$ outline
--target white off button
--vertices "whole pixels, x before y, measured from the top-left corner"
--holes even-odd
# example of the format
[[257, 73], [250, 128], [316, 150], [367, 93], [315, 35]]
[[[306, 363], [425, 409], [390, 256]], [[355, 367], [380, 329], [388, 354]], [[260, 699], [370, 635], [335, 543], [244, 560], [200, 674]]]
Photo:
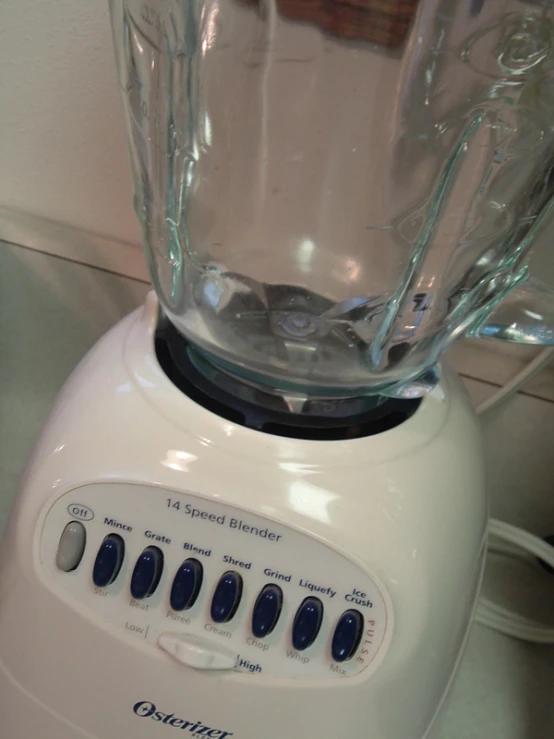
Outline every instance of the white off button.
[[83, 524], [77, 521], [73, 521], [66, 525], [59, 542], [56, 560], [57, 567], [64, 572], [70, 572], [75, 570], [79, 565], [83, 557], [86, 545], [86, 530]]
[[158, 646], [165, 651], [177, 661], [189, 667], [201, 670], [233, 670], [236, 666], [238, 657], [237, 653], [215, 644], [208, 639], [188, 634], [164, 633], [158, 638]]

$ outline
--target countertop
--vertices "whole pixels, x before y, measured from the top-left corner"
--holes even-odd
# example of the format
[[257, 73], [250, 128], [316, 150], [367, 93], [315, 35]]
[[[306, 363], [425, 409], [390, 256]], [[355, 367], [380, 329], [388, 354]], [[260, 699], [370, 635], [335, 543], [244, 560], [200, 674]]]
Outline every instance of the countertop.
[[[0, 243], [0, 532], [3, 527], [28, 454], [59, 388], [75, 365], [99, 337], [118, 320], [141, 303], [149, 288], [146, 284], [52, 256]], [[438, 739], [552, 739], [554, 732], [554, 648], [525, 644], [475, 624], [453, 693], [442, 719]], [[520, 394], [506, 404], [499, 414], [486, 423], [485, 432], [489, 462], [493, 514], [524, 526], [539, 534], [554, 533], [553, 454], [554, 403]], [[495, 571], [490, 566], [486, 587], [510, 602], [554, 616], [554, 580], [546, 574], [535, 582], [515, 566], [497, 562]], [[477, 402], [495, 389], [488, 384], [474, 380], [465, 380], [472, 397]]]

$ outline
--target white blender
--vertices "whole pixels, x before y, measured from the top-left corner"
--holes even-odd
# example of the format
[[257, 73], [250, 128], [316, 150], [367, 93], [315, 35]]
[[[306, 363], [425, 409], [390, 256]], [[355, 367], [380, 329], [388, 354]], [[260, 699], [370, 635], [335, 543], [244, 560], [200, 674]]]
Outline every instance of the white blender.
[[523, 258], [552, 203], [552, 21], [543, 6], [517, 2], [281, 0], [110, 0], [135, 192], [155, 289], [143, 307], [113, 328], [84, 359], [61, 392], [30, 461], [3, 541], [0, 563], [0, 732], [3, 739], [160, 739], [180, 736], [246, 739], [422, 739], [429, 735], [463, 654], [482, 574], [488, 516], [479, 425], [458, 378], [438, 360], [454, 340], [468, 332], [530, 343], [552, 341], [551, 291], [527, 280]]

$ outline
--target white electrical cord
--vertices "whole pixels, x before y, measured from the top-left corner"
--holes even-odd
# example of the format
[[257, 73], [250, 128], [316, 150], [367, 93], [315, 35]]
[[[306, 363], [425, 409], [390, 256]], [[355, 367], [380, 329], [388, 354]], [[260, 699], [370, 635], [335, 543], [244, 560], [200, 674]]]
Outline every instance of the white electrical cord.
[[520, 372], [510, 381], [477, 407], [477, 412], [479, 416], [495, 408], [501, 403], [520, 389], [531, 379], [543, 369], [554, 357], [554, 347], [550, 347], [540, 353]]
[[[516, 638], [531, 642], [545, 644], [554, 644], [554, 627], [549, 627], [535, 622], [494, 603], [487, 598], [481, 597], [479, 601], [475, 619], [481, 624]], [[539, 538], [517, 527], [492, 519], [489, 524], [489, 532], [491, 536], [496, 538], [502, 543], [508, 544], [507, 548], [499, 546], [492, 540], [489, 547], [489, 551], [499, 551], [503, 553], [514, 554], [514, 547], [522, 551], [533, 555], [554, 568], [554, 548]]]
[[[478, 604], [475, 618], [477, 622], [512, 637], [535, 643], [546, 644], [554, 644], [554, 627], [549, 627], [531, 620], [494, 603], [487, 598], [481, 597]], [[489, 523], [489, 533], [492, 537], [489, 546], [489, 551], [527, 559], [534, 556], [554, 568], [554, 548], [539, 538], [517, 527], [492, 519]], [[507, 384], [477, 407], [477, 413], [481, 415], [491, 410], [520, 389], [528, 381], [545, 367], [554, 357], [554, 347], [543, 351]]]

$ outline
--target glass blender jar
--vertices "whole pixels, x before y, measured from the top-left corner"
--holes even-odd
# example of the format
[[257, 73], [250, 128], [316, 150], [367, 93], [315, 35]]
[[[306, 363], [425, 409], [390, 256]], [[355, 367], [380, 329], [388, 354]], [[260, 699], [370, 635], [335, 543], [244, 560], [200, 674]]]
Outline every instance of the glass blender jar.
[[551, 4], [506, 0], [490, 3], [449, 0], [332, 1], [254, 0], [112, 0], [111, 9], [138, 213], [156, 292], [169, 319], [207, 363], [270, 391], [307, 396], [422, 395], [436, 382], [435, 368], [442, 353], [461, 335], [496, 336], [516, 343], [553, 343], [554, 314], [552, 289], [529, 281], [524, 258], [552, 208], [554, 152], [554, 36]]

